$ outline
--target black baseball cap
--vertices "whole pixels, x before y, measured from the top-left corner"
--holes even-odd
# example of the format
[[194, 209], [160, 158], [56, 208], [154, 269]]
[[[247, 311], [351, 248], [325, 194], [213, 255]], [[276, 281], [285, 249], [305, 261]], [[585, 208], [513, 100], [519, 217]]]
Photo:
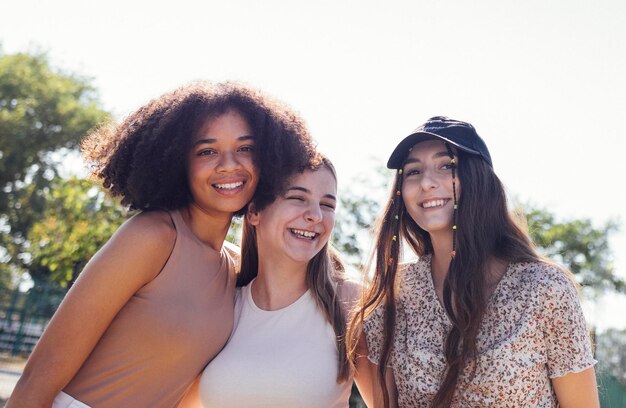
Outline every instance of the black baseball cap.
[[410, 135], [405, 138], [396, 146], [389, 159], [387, 165], [388, 169], [401, 169], [409, 153], [411, 147], [422, 141], [434, 138], [444, 141], [467, 153], [478, 155], [493, 168], [493, 166], [490, 154], [485, 143], [471, 124], [453, 119], [443, 116], [436, 116], [429, 119], [423, 124], [414, 130]]

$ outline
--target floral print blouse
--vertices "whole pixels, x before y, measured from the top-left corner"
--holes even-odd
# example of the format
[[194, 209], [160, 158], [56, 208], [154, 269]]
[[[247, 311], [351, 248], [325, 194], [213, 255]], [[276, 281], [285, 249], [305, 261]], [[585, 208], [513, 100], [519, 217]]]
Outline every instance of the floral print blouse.
[[[459, 378], [453, 407], [556, 407], [558, 403], [549, 379], [584, 370], [595, 365], [588, 333], [575, 286], [565, 272], [549, 264], [537, 262], [510, 264], [491, 297], [477, 339], [478, 352], [475, 375], [471, 379], [471, 370], [468, 366]], [[403, 266], [399, 277], [395, 338], [389, 362], [394, 372], [400, 407], [429, 407], [446, 369], [443, 346], [451, 324], [435, 292], [431, 275], [430, 256], [423, 256], [419, 261]], [[383, 339], [383, 309], [379, 308], [363, 322], [368, 346], [368, 358], [375, 363], [379, 362]]]

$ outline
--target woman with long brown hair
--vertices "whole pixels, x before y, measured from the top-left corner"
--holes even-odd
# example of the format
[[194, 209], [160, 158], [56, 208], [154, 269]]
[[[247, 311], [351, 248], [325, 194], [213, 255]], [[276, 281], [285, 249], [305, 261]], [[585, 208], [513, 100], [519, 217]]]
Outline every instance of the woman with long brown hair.
[[[433, 117], [398, 144], [388, 162], [388, 168], [397, 170], [390, 199], [380, 222], [377, 239], [375, 273], [372, 286], [351, 328], [352, 333], [364, 332], [369, 358], [377, 367], [375, 406], [428, 407], [475, 407], [484, 406], [529, 407], [592, 407], [599, 406], [590, 341], [574, 283], [566, 271], [538, 255], [530, 239], [509, 214], [504, 188], [494, 172], [490, 153], [472, 125], [444, 117]], [[400, 263], [403, 241], [419, 258], [416, 262]]]

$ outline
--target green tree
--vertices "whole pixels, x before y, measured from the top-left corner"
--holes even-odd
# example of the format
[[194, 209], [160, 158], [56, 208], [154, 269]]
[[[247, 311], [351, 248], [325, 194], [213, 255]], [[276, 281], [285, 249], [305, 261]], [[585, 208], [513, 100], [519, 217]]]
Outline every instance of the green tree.
[[361, 268], [365, 261], [364, 257], [366, 255], [364, 248], [366, 244], [371, 238], [369, 234], [379, 208], [378, 202], [370, 197], [356, 193], [352, 191], [348, 191], [339, 195], [339, 208], [337, 213], [335, 226], [333, 230], [332, 242], [335, 247], [342, 255], [346, 261], [354, 267]]
[[114, 200], [97, 185], [88, 180], [72, 178], [67, 180], [55, 179], [43, 195], [47, 205], [40, 218], [31, 227], [27, 236], [27, 245], [23, 254], [29, 273], [35, 282], [40, 281], [54, 282], [63, 287], [72, 284], [89, 260], [106, 242], [127, 217], [128, 213], [120, 204], [118, 200]]
[[100, 108], [97, 94], [86, 78], [60, 71], [51, 67], [45, 54], [33, 54], [19, 53], [5, 56], [0, 50], [0, 246], [0, 275], [23, 269], [28, 258], [24, 249], [29, 245], [27, 237], [32, 226], [46, 209], [45, 192], [55, 178], [68, 152], [75, 151], [81, 137], [99, 123], [109, 118], [109, 114]]
[[388, 192], [388, 185], [391, 177], [388, 170], [380, 167], [373, 171], [361, 174], [349, 182], [350, 190], [340, 189], [338, 193], [339, 206], [337, 210], [335, 226], [333, 230], [332, 241], [333, 245], [342, 255], [345, 261], [357, 269], [361, 269], [367, 261], [368, 251], [374, 238], [371, 234], [382, 204]]
[[241, 246], [241, 241], [243, 225], [243, 217], [233, 217], [228, 233], [227, 232], [226, 240], [238, 246]]
[[575, 276], [578, 282], [591, 294], [596, 294], [607, 289], [619, 292], [626, 293], [626, 282], [616, 275], [609, 243], [609, 238], [612, 233], [618, 230], [619, 226], [616, 221], [611, 220], [598, 227], [594, 226], [591, 220], [586, 218], [567, 220], [558, 220], [556, 216], [547, 210], [531, 206], [527, 206], [525, 213], [528, 221], [528, 230], [533, 240], [544, 255], [553, 260], [568, 267]]

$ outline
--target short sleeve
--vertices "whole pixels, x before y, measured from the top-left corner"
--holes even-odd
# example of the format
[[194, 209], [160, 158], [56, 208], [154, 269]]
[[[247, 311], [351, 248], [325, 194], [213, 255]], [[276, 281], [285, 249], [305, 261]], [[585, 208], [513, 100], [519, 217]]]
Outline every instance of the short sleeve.
[[548, 372], [550, 378], [561, 377], [571, 373], [580, 372], [594, 365], [596, 361], [593, 356], [589, 334], [576, 289], [573, 282], [562, 271], [552, 268], [548, 274], [551, 278], [545, 287], [544, 312], [544, 333], [546, 344]]

